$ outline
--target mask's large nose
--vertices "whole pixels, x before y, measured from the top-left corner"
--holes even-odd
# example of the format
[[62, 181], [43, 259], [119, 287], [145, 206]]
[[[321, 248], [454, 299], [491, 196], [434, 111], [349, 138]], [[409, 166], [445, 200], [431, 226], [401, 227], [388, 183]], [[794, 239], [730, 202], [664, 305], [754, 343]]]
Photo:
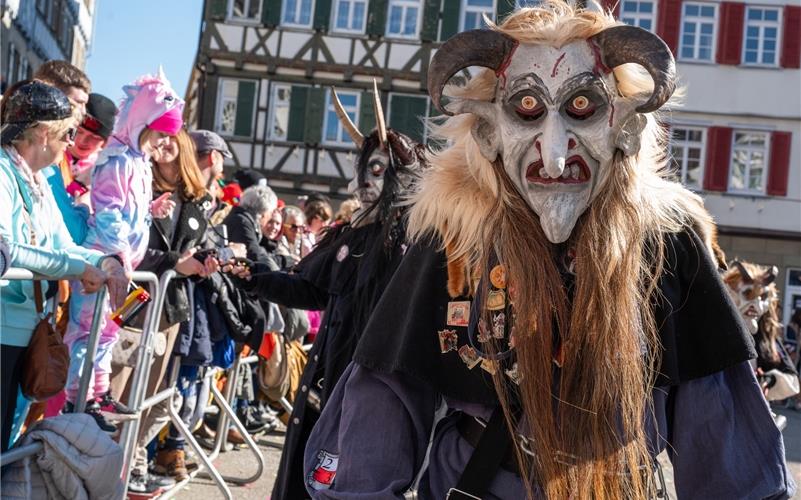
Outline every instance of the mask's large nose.
[[558, 115], [554, 116], [546, 116], [545, 128], [542, 136], [540, 148], [544, 168], [549, 177], [553, 178], [557, 178], [561, 176], [564, 170], [568, 147], [568, 134], [563, 121]]

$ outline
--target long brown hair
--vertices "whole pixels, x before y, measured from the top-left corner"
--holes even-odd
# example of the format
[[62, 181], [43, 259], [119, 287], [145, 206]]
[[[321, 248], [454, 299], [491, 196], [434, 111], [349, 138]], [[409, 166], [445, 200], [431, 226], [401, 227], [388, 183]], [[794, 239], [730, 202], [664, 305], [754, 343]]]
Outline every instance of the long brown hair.
[[195, 147], [190, 135], [182, 128], [171, 140], [176, 141], [178, 148], [178, 155], [172, 163], [177, 166], [180, 175], [177, 183], [173, 184], [166, 180], [158, 168], [158, 164], [154, 160], [153, 177], [153, 189], [157, 192], [165, 192], [178, 190], [182, 197], [187, 200], [198, 200], [207, 193], [197, 161]]
[[[521, 380], [518, 394], [526, 427], [518, 430], [529, 434], [535, 459], [516, 450], [530, 498], [536, 483], [548, 499], [583, 498], [605, 499], [646, 498], [654, 490], [650, 480], [652, 460], [647, 447], [644, 429], [661, 350], [652, 308], [664, 259], [664, 236], [709, 218], [698, 198], [678, 184], [667, 180], [664, 132], [651, 113], [641, 139], [641, 148], [637, 156], [627, 157], [618, 152], [599, 194], [581, 218], [564, 246], [553, 245], [545, 237], [538, 218], [514, 187], [499, 160], [492, 164], [484, 158], [470, 132], [476, 117], [462, 114], [447, 119], [432, 132], [450, 145], [429, 157], [431, 165], [412, 200], [408, 231], [414, 240], [436, 236], [450, 259], [464, 261], [468, 275], [487, 274], [487, 262], [496, 251], [515, 290], [515, 346]], [[616, 23], [610, 14], [579, 10], [560, 0], [547, 0], [535, 8], [517, 10], [497, 29], [525, 43], [552, 43], [558, 46], [573, 40], [586, 38]], [[494, 97], [496, 78], [491, 71], [482, 71], [463, 88], [449, 88], [451, 94], [489, 101]], [[625, 96], [649, 90], [650, 80], [637, 69], [624, 66], [614, 70], [620, 92]], [[570, 305], [557, 265], [557, 254], [567, 248], [575, 249], [575, 289]], [[495, 370], [494, 382], [508, 425], [512, 427], [512, 396], [503, 370]], [[563, 361], [558, 383], [554, 379], [553, 362], [555, 333], [561, 340]], [[491, 350], [505, 350], [497, 344]]]

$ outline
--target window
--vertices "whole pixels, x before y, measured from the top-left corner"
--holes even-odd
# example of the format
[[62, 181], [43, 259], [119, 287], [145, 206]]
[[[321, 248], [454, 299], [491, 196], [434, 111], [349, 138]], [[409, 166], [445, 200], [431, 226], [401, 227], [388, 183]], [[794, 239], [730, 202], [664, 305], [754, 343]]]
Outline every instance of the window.
[[620, 8], [620, 19], [627, 24], [640, 27], [653, 32], [654, 22], [654, 2], [651, 0], [622, 0]]
[[274, 85], [272, 91], [270, 117], [268, 137], [274, 140], [287, 140], [287, 135], [289, 124], [290, 108], [290, 104], [292, 93], [292, 87], [289, 85]]
[[[520, 8], [535, 7], [540, 3], [540, 0], [515, 0], [515, 8], [518, 9]], [[507, 1], [505, 0], [499, 0], [502, 1]]]
[[32, 75], [30, 75], [31, 71], [28, 60], [26, 58], [22, 58], [20, 62], [18, 75], [17, 80], [30, 79]]
[[677, 180], [681, 182], [687, 187], [695, 189], [702, 189], [704, 155], [705, 129], [696, 127], [673, 126], [671, 130], [671, 139], [670, 143], [671, 159], [670, 165]]
[[223, 135], [248, 137], [252, 135], [254, 114], [256, 101], [256, 82], [249, 80], [220, 79], [216, 115], [216, 123], [215, 128], [217, 132]]
[[312, 20], [312, 14], [314, 9], [313, 0], [284, 0], [283, 4], [282, 19], [282, 25], [295, 27], [310, 28]]
[[395, 93], [391, 93], [389, 96], [387, 120], [389, 125], [392, 129], [403, 133], [415, 140], [421, 143], [425, 143], [425, 128], [423, 122], [428, 113], [428, 97], [417, 95], [408, 95]]
[[684, 3], [681, 31], [680, 50], [680, 58], [686, 60], [713, 61], [714, 53], [715, 25], [717, 6], [713, 4], [695, 3]]
[[261, 18], [261, 0], [232, 0], [229, 4], [229, 19], [241, 21], [256, 22], [260, 22]]
[[417, 38], [419, 32], [420, 8], [420, 0], [389, 0], [388, 21], [386, 33], [387, 36], [405, 38]]
[[[482, 18], [485, 14], [491, 20], [495, 20], [495, 0], [463, 0], [462, 16], [461, 23], [461, 30], [465, 31], [473, 29], [487, 28]], [[507, 0], [498, 0], [502, 2]]]
[[333, 31], [348, 33], [364, 33], [365, 27], [367, 8], [367, 0], [335, 0], [333, 12], [334, 18], [333, 23]]
[[777, 65], [777, 46], [779, 27], [779, 9], [773, 8], [748, 7], [746, 15], [745, 40], [743, 59], [744, 64], [767, 65]]
[[[334, 107], [330, 93], [326, 93], [326, 109], [323, 128], [323, 141], [329, 144], [340, 145], [351, 145], [352, 141], [347, 133], [342, 126]], [[341, 104], [352, 121], [358, 128], [358, 121], [360, 102], [360, 92], [338, 91], [337, 93]]]
[[734, 131], [731, 172], [729, 182], [729, 190], [735, 192], [764, 194], [766, 185], [768, 140], [769, 134], [765, 132], [743, 131]]

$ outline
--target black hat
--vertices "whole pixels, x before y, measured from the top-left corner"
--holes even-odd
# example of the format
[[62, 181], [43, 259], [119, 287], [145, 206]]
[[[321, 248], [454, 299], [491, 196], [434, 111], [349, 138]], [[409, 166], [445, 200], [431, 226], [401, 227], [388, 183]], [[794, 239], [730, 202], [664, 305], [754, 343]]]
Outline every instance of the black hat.
[[4, 145], [11, 143], [16, 138], [27, 128], [37, 122], [60, 120], [68, 118], [72, 115], [72, 107], [66, 95], [60, 90], [54, 87], [38, 81], [33, 81], [19, 87], [8, 99], [4, 106], [4, 115], [3, 124], [0, 128], [0, 142]]
[[118, 110], [112, 100], [100, 94], [92, 93], [89, 96], [86, 108], [87, 113], [81, 125], [85, 129], [106, 139], [110, 136], [113, 130], [116, 115]]
[[265, 176], [257, 171], [253, 170], [239, 170], [234, 174], [234, 178], [243, 190], [255, 185], [262, 185], [266, 186], [267, 182]]

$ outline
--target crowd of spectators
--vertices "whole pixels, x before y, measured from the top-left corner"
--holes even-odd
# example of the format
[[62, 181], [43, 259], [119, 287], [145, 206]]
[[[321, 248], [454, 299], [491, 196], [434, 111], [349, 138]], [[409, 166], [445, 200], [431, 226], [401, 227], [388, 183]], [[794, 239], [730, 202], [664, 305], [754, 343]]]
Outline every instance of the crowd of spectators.
[[[223, 163], [232, 156], [223, 138], [208, 130], [187, 130], [182, 121], [183, 103], [163, 75], [147, 75], [124, 87], [125, 97], [117, 107], [111, 98], [91, 92], [91, 82], [79, 69], [63, 61], [48, 61], [32, 78], [7, 88], [1, 102], [0, 195], [5, 202], [0, 213], [0, 273], [11, 267], [27, 269], [52, 281], [42, 281], [43, 296], [37, 295], [35, 281], [9, 280], [1, 282], [0, 336], [2, 451], [8, 450], [38, 419], [76, 412], [82, 370], [93, 369], [85, 409], [100, 429], [112, 435], [134, 413], [128, 406], [144, 314], [138, 314], [122, 325], [108, 319], [137, 285], [130, 280], [132, 271], [177, 272], [166, 290], [145, 397], [175, 386], [179, 393], [181, 420], [205, 442], [214, 439], [214, 422], [208, 415], [209, 383], [237, 383], [235, 409], [248, 432], [272, 431], [284, 415], [277, 401], [282, 398], [292, 399], [292, 388], [304, 366], [302, 343], [311, 341], [320, 323], [320, 312], [289, 308], [245, 295], [232, 276], [222, 272], [221, 264], [232, 261], [267, 264], [270, 270], [291, 273], [294, 265], [312, 250], [334, 217], [330, 201], [324, 196], [301, 197], [297, 205], [284, 204], [256, 171], [240, 171], [229, 184], [223, 180]], [[129, 491], [146, 494], [185, 479], [197, 466], [185, 456], [183, 435], [170, 423], [167, 400], [141, 413]], [[36, 310], [53, 306], [53, 323], [69, 349], [70, 361], [65, 390], [46, 401], [32, 402], [26, 396], [21, 378], [31, 335], [40, 317]], [[97, 356], [88, 360], [87, 345], [96, 301], [105, 295]], [[205, 376], [212, 367], [230, 368], [237, 356], [259, 354], [258, 366], [241, 365], [239, 372], [215, 378]], [[356, 207], [349, 199], [336, 215], [336, 224], [346, 223]], [[241, 444], [245, 439], [232, 427], [227, 434], [228, 443]], [[281, 351], [280, 367], [272, 354]], [[106, 285], [109, 294], [96, 293]]]

